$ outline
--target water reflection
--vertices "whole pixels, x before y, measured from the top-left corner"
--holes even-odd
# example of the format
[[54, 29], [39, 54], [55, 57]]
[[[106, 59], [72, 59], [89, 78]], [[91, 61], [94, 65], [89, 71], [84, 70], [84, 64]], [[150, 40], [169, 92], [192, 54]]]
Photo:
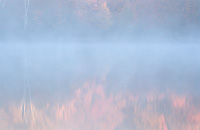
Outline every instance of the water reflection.
[[200, 126], [199, 95], [199, 65], [200, 58], [198, 45], [152, 45], [96, 45], [92, 44], [82, 45], [62, 45], [64, 44], [50, 45], [40, 44], [26, 46], [22, 44], [16, 45], [1, 45], [0, 54], [1, 61], [0, 68], [1, 73], [0, 92], [0, 129], [92, 129], [103, 129], [107, 130], [114, 129], [132, 129], [141, 130], [145, 129], [156, 130], [181, 129], [184, 130], [199, 130]]

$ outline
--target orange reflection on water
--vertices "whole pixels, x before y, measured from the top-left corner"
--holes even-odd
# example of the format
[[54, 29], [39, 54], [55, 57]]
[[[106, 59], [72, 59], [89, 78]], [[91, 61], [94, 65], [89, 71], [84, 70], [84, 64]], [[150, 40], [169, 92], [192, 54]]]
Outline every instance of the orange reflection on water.
[[187, 130], [199, 130], [200, 126], [200, 111], [198, 108], [198, 104], [194, 104], [191, 97], [175, 94], [175, 92], [171, 93], [162, 93], [150, 92], [144, 95], [139, 93], [135, 94], [131, 93], [127, 94], [119, 92], [116, 94], [106, 93], [105, 88], [102, 84], [98, 84], [94, 82], [85, 82], [83, 86], [75, 90], [73, 95], [71, 98], [67, 97], [64, 102], [58, 102], [51, 104], [47, 103], [40, 107], [36, 106], [33, 102], [25, 103], [24, 106], [21, 104], [12, 104], [7, 107], [9, 108], [0, 108], [0, 129], [4, 130], [7, 129], [31, 129], [29, 130], [41, 129], [56, 130], [54, 129], [64, 130], [69, 129], [69, 130], [73, 129], [77, 130], [82, 129], [91, 130], [96, 129], [109, 130], [116, 129], [120, 129], [153, 130], [167, 130], [171, 129], [176, 130], [176, 129]]

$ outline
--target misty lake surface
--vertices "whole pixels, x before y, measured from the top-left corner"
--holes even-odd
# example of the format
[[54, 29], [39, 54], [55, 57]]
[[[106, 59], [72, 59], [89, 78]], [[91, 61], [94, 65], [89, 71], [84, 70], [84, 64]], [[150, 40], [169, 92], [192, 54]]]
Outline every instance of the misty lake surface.
[[0, 45], [0, 129], [83, 129], [91, 130], [96, 129], [110, 130], [110, 129], [165, 130], [185, 129], [198, 130], [200, 127], [200, 70], [200, 45], [194, 44], [130, 44], [49, 44], [4, 44]]
[[0, 0], [0, 130], [200, 130], [200, 34], [200, 0]]

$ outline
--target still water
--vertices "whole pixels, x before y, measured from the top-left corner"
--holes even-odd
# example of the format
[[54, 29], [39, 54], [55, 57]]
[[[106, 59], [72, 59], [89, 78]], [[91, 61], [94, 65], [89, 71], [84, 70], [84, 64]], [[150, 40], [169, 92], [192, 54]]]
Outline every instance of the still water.
[[13, 130], [31, 129], [64, 130], [109, 130], [114, 129], [129, 130], [133, 129], [138, 130], [200, 130], [200, 45], [190, 44], [141, 44], [137, 45], [125, 44], [37, 44], [8, 44], [0, 46], [0, 130], [10, 129]]

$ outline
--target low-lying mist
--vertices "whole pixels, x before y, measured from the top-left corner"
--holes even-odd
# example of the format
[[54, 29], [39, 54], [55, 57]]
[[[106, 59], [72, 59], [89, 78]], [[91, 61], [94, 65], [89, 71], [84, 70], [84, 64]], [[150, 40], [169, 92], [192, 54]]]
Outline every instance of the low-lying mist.
[[[0, 57], [1, 61], [0, 68], [0, 109], [1, 113], [0, 120], [0, 129], [135, 129], [139, 130], [144, 129], [192, 129], [199, 128], [199, 98], [200, 91], [199, 87], [200, 69], [200, 56], [199, 45], [195, 44], [176, 45], [168, 44], [144, 44], [140, 45], [126, 44], [30, 44], [19, 44], [15, 45], [11, 44], [5, 45], [1, 45]], [[173, 123], [179, 123], [179, 125]]]
[[78, 0], [53, 0], [49, 1], [31, 0], [17, 0], [13, 1], [9, 0], [0, 0], [0, 41], [6, 42], [27, 41], [27, 42], [34, 41], [42, 41], [55, 40], [55, 42], [60, 41], [69, 43], [72, 42], [110, 42], [114, 43], [119, 41], [129, 43], [137, 42], [136, 39], [142, 40], [147, 38], [152, 40], [172, 40], [174, 39], [183, 41], [190, 39], [189, 42], [199, 42], [200, 16], [199, 0], [194, 0], [190, 1], [186, 0], [125, 0], [86, 0], [82, 1]]
[[200, 130], [200, 44], [200, 0], [194, 0], [79, 0], [0, 0], [0, 130], [108, 130]]

